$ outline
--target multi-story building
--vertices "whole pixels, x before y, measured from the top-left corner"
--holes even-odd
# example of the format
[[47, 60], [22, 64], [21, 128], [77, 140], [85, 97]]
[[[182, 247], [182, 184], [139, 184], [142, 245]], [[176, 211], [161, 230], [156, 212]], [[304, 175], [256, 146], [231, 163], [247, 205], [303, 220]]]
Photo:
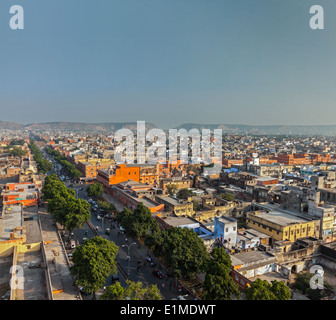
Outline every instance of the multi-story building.
[[188, 202], [187, 200], [180, 200], [173, 198], [169, 196], [159, 196], [159, 195], [155, 197], [155, 201], [159, 203], [164, 205], [164, 209], [165, 211], [174, 213], [177, 216], [184, 216], [184, 215], [188, 216], [192, 216], [194, 215], [193, 204], [192, 202]]
[[275, 210], [262, 210], [260, 211], [254, 211], [246, 213], [246, 222], [247, 226], [271, 236], [273, 240], [287, 240], [294, 242], [298, 239], [306, 237], [312, 237], [319, 238], [320, 233], [319, 222], [318, 220], [311, 219], [307, 218], [307, 219], [293, 215], [285, 213], [281, 211]]
[[2, 202], [3, 206], [17, 204], [21, 204], [24, 206], [37, 206], [39, 197], [39, 192], [34, 184], [30, 182], [24, 183], [7, 183], [4, 188], [1, 195], [2, 197]]

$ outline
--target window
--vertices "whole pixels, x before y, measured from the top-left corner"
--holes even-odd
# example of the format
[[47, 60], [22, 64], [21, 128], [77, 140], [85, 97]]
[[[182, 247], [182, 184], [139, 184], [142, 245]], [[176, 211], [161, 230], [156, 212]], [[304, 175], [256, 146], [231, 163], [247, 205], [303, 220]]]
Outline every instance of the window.
[[226, 227], [225, 232], [228, 232], [228, 228], [227, 229]]

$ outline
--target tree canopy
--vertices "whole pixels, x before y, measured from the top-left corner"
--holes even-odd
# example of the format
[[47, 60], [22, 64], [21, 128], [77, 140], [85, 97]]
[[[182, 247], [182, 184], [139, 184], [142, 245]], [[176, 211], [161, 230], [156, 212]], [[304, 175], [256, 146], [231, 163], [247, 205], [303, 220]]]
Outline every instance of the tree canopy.
[[121, 286], [119, 282], [117, 282], [110, 286], [106, 288], [105, 293], [99, 298], [102, 300], [161, 300], [160, 292], [157, 285], [144, 286], [143, 282], [134, 282], [127, 279], [127, 287], [125, 288]]
[[62, 181], [59, 180], [56, 174], [46, 176], [42, 190], [42, 199], [48, 202], [48, 210], [53, 216], [54, 220], [62, 225], [70, 232], [77, 228], [80, 228], [85, 222], [91, 218], [90, 209], [90, 205], [86, 200], [80, 199], [76, 199], [75, 196], [74, 190], [67, 188]]
[[259, 278], [252, 283], [250, 287], [246, 287], [245, 290], [246, 299], [249, 300], [291, 300], [291, 294], [290, 289], [286, 286], [284, 282], [275, 280], [270, 283], [266, 280], [262, 280]]
[[58, 163], [62, 165], [62, 166], [73, 179], [77, 179], [82, 176], [81, 172], [77, 169], [75, 165], [68, 161], [66, 157], [62, 156], [58, 150], [54, 150], [50, 148], [45, 148], [46, 152], [54, 158]]
[[150, 233], [152, 229], [156, 228], [157, 222], [153, 218], [149, 209], [140, 202], [134, 211], [126, 207], [124, 209], [122, 212], [118, 213], [117, 218], [118, 222], [125, 228], [127, 234], [136, 238], [141, 238], [145, 237]]
[[176, 196], [178, 197], [176, 198], [183, 199], [188, 199], [188, 197], [192, 197], [194, 195], [193, 191], [188, 189], [189, 188], [183, 188], [179, 190]]
[[202, 270], [206, 262], [209, 258], [209, 254], [206, 249], [203, 242], [194, 231], [188, 228], [173, 227], [162, 233], [163, 237], [162, 242], [162, 253], [165, 261], [175, 275], [180, 276], [188, 277]]
[[231, 260], [230, 256], [226, 253], [224, 247], [212, 249], [211, 255], [211, 259], [208, 260], [205, 268], [206, 274], [204, 284], [204, 290], [202, 295], [202, 299], [209, 300], [231, 300], [233, 296], [240, 297], [240, 293], [238, 287], [234, 282], [230, 274], [232, 266]]
[[72, 260], [74, 264], [71, 268], [72, 273], [76, 276], [76, 281], [77, 285], [83, 287], [86, 292], [93, 292], [93, 298], [95, 298], [95, 292], [102, 287], [106, 282], [107, 277], [111, 274], [117, 273], [116, 259], [118, 248], [113, 242], [100, 237], [95, 237], [90, 239], [85, 240], [84, 244], [78, 246], [73, 254], [73, 258]]
[[104, 190], [103, 187], [104, 186], [100, 183], [97, 182], [92, 184], [87, 188], [87, 194], [92, 197], [98, 197], [102, 195]]
[[45, 159], [44, 159], [42, 154], [38, 147], [37, 147], [33, 141], [31, 141], [30, 144], [30, 149], [32, 154], [33, 154], [35, 162], [36, 162], [37, 169], [39, 173], [43, 173], [44, 174], [52, 170], [52, 163]]

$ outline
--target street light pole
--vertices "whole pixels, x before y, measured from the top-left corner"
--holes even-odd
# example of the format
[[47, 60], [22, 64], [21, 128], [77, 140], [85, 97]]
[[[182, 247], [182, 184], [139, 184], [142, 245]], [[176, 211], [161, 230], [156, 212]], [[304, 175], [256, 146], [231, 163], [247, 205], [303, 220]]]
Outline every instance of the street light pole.
[[128, 249], [128, 274], [130, 277], [130, 259], [131, 261], [130, 250], [131, 246], [136, 244], [135, 242], [129, 245], [125, 245], [127, 244], [122, 245], [122, 247], [127, 247]]

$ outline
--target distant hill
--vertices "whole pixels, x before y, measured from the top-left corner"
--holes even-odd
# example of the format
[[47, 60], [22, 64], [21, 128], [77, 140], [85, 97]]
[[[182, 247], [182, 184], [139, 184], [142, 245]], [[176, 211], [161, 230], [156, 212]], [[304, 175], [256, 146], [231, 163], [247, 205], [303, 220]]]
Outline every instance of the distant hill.
[[[224, 124], [210, 124], [190, 123], [186, 123], [174, 128], [178, 129], [184, 128], [188, 131], [195, 128], [201, 131], [203, 129], [209, 129], [213, 131], [215, 129], [222, 129], [223, 133], [251, 134], [262, 135], [307, 135], [312, 136], [317, 135], [336, 136], [336, 125], [265, 125]], [[97, 131], [114, 132], [122, 128], [127, 128], [131, 130], [137, 130], [137, 122], [113, 123], [96, 123], [62, 122], [35, 123], [24, 125], [19, 123], [13, 122], [0, 121], [0, 130], [33, 130], [52, 131], [56, 130], [71, 131]], [[158, 127], [155, 125], [150, 123], [146, 123], [146, 128], [147, 130]]]
[[174, 129], [179, 129], [183, 128], [189, 131], [189, 130], [194, 128], [199, 130], [206, 129], [214, 130], [215, 129], [222, 129], [223, 133], [252, 134], [263, 135], [330, 135], [336, 135], [336, 125], [311, 125], [313, 126], [305, 125], [255, 125], [233, 124], [207, 124], [187, 123], [179, 126]]
[[[132, 130], [137, 130], [137, 122], [123, 123], [86, 123], [64, 122], [50, 122], [48, 123], [36, 123], [30, 124], [25, 126], [26, 129], [31, 130], [41, 130], [48, 131], [52, 130], [77, 131], [111, 131], [113, 132], [120, 129], [125, 128]], [[146, 129], [151, 129], [157, 127], [154, 125], [146, 122]]]
[[14, 122], [12, 122], [0, 121], [0, 129], [4, 129], [15, 130], [24, 129], [24, 125]]

